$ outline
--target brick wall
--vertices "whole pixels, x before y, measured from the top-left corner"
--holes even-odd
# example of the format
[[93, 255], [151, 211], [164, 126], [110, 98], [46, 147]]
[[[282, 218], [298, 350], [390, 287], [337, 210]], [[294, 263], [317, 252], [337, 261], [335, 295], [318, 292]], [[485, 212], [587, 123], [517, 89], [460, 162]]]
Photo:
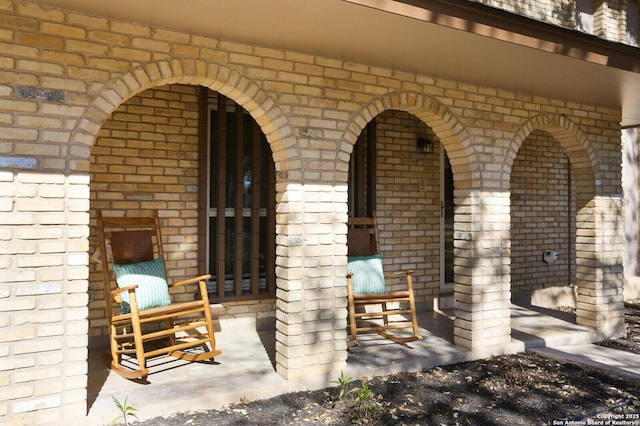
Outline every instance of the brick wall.
[[[155, 209], [159, 210], [161, 221], [168, 275], [177, 280], [197, 275], [197, 243], [195, 237], [197, 229], [196, 209], [198, 198], [198, 108], [196, 86], [170, 85], [144, 91], [118, 107], [102, 127], [92, 149], [90, 172], [91, 182], [91, 211], [94, 218], [96, 209], [102, 209], [105, 215], [123, 216], [148, 215]], [[90, 319], [89, 336], [107, 335], [104, 290], [99, 264], [95, 262], [90, 264]], [[172, 292], [172, 297], [177, 301], [188, 297], [193, 288], [182, 288], [177, 292]], [[91, 228], [91, 247], [93, 251], [97, 245], [97, 232], [94, 224]]]
[[[101, 208], [113, 214], [147, 213], [157, 207], [165, 221], [164, 233], [171, 243], [166, 245], [169, 275], [178, 279], [197, 273], [195, 244], [196, 224], [193, 209], [197, 202], [197, 96], [195, 86], [172, 85], [147, 90], [120, 106], [102, 128], [92, 151], [92, 208]], [[417, 301], [427, 308], [439, 294], [440, 272], [440, 168], [439, 141], [430, 128], [411, 114], [400, 111], [386, 111], [377, 117], [378, 133], [378, 165], [377, 208], [381, 243], [385, 257], [385, 270], [392, 272], [405, 269], [416, 269], [415, 284]], [[575, 260], [575, 210], [567, 184], [567, 156], [556, 140], [542, 132], [533, 132], [521, 147], [514, 163], [511, 183], [512, 195], [512, 293], [574, 283]], [[91, 270], [90, 336], [107, 334], [101, 276], [94, 263]], [[256, 303], [229, 305], [229, 314], [238, 315], [254, 312], [274, 315], [272, 302]], [[435, 140], [434, 153], [419, 153], [416, 146], [417, 135], [425, 135]], [[560, 259], [550, 266], [541, 259], [544, 249], [554, 249], [560, 253]], [[190, 297], [190, 289], [184, 289], [182, 297]]]
[[[103, 125], [92, 149], [91, 164], [91, 210], [103, 209], [106, 215], [124, 215], [147, 214], [158, 208], [162, 221], [168, 272], [171, 278], [181, 279], [197, 274], [196, 255], [197, 156], [198, 150], [197, 125], [197, 95], [195, 86], [170, 85], [146, 90], [122, 104]], [[386, 111], [378, 117], [378, 184], [377, 188], [380, 240], [385, 258], [385, 270], [392, 272], [407, 269], [417, 269], [414, 281], [417, 302], [428, 308], [439, 292], [440, 185], [439, 142], [431, 129], [411, 114], [400, 111]], [[106, 336], [108, 332], [102, 279], [99, 263], [90, 263], [89, 336]], [[221, 316], [276, 315], [273, 301], [225, 304], [226, 314]], [[435, 142], [434, 153], [418, 153], [415, 138], [426, 135]], [[191, 297], [192, 289], [184, 288], [179, 292], [171, 292], [175, 300]], [[91, 253], [97, 244], [96, 229], [92, 226]], [[401, 287], [404, 283], [397, 281], [391, 285]]]
[[[575, 182], [569, 182], [570, 176], [568, 157], [557, 141], [544, 132], [537, 131], [530, 134], [518, 151], [511, 177], [511, 196], [512, 292], [531, 291], [551, 287], [575, 284]], [[556, 250], [560, 258], [550, 265], [543, 260], [544, 250]]]
[[[440, 258], [439, 240], [440, 236], [440, 144], [430, 128], [411, 114], [400, 111], [386, 111], [377, 117], [377, 154], [378, 158], [377, 209], [381, 248], [384, 258], [385, 272], [394, 272], [407, 269], [416, 269], [415, 282], [416, 302], [427, 306], [439, 294], [440, 276], [439, 266]], [[417, 136], [427, 136], [434, 140], [434, 153], [418, 153], [416, 142]], [[392, 284], [399, 287], [403, 282]]]
[[[0, 154], [3, 166], [0, 172], [0, 387], [0, 422], [19, 424], [48, 424], [84, 416], [86, 409], [88, 306], [99, 315], [99, 290], [93, 277], [89, 293], [90, 211], [101, 204], [120, 209], [166, 207], [168, 228], [193, 226], [192, 153], [177, 148], [192, 141], [193, 89], [170, 84], [204, 85], [240, 103], [262, 127], [272, 149], [277, 172], [277, 371], [291, 379], [314, 373], [332, 377], [346, 366], [346, 233], [348, 164], [353, 145], [368, 121], [388, 110], [408, 112], [432, 129], [449, 154], [455, 179], [456, 343], [475, 351], [510, 342], [510, 267], [511, 259], [509, 193], [512, 169], [520, 147], [534, 130], [546, 130], [566, 151], [576, 175], [576, 255], [593, 261], [578, 264], [579, 320], [607, 336], [619, 335], [622, 313], [622, 253], [624, 249], [621, 214], [619, 110], [491, 88], [339, 60], [204, 37], [49, 8], [22, 1], [0, 0]], [[434, 270], [430, 257], [434, 223], [428, 212], [417, 212], [416, 202], [429, 209], [429, 200], [394, 200], [389, 195], [382, 205], [387, 233], [384, 244], [403, 243], [397, 267], [425, 262], [424, 271]], [[412, 167], [390, 162], [380, 189], [404, 188], [417, 195], [422, 187], [400, 175], [422, 166], [431, 171], [430, 157], [415, 156], [408, 136], [399, 135], [400, 145], [387, 151], [404, 159]], [[186, 275], [192, 267], [191, 242], [168, 233], [175, 268]], [[124, 148], [108, 145], [124, 141], [141, 157], [131, 164], [139, 174], [126, 176], [115, 159], [98, 160]], [[99, 166], [113, 169], [122, 180], [98, 185]], [[394, 229], [390, 212], [399, 205], [408, 207], [404, 224]], [[435, 287], [425, 271], [422, 297], [429, 298]], [[424, 220], [424, 236], [414, 236], [406, 229]], [[142, 104], [175, 99], [178, 109]], [[163, 159], [137, 144], [146, 143], [163, 151]], [[157, 140], [159, 128], [168, 140]], [[382, 138], [397, 137], [392, 130]]]
[[[198, 151], [198, 95], [196, 86], [172, 84], [146, 90], [128, 100], [117, 108], [101, 128], [92, 150], [90, 171], [91, 183], [91, 212], [93, 218], [96, 209], [103, 209], [104, 215], [125, 216], [148, 215], [155, 209], [159, 210], [163, 235], [167, 274], [173, 282], [198, 275], [197, 261]], [[90, 266], [89, 337], [108, 335], [104, 292], [100, 264], [94, 261]], [[274, 301], [231, 303], [225, 316], [254, 315], [274, 314]], [[181, 287], [171, 292], [173, 301], [186, 301], [192, 299], [195, 289], [195, 285]], [[90, 252], [97, 246], [97, 232], [92, 221]], [[93, 344], [99, 345], [108, 343], [103, 339], [94, 339]]]

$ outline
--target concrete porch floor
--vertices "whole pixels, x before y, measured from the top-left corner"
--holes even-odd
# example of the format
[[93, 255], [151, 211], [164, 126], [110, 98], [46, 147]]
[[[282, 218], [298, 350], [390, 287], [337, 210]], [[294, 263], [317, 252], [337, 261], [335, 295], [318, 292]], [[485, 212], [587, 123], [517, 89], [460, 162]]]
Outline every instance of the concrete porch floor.
[[[89, 351], [88, 413], [85, 419], [87, 425], [106, 425], [118, 415], [112, 396], [123, 402], [126, 396], [128, 405], [137, 408], [140, 420], [166, 415], [172, 412], [218, 408], [242, 401], [268, 398], [282, 393], [326, 387], [338, 377], [317, 376], [299, 380], [286, 380], [275, 371], [275, 339], [272, 321], [271, 329], [260, 330], [255, 321], [246, 319], [221, 320], [221, 331], [216, 333], [217, 345], [223, 352], [213, 363], [188, 363], [165, 355], [151, 360], [148, 383], [143, 384], [124, 379], [108, 369], [98, 351]], [[393, 343], [375, 334], [359, 336], [360, 345], [349, 350], [345, 375], [356, 377], [392, 374], [402, 371], [418, 371], [436, 366], [461, 362], [499, 354], [519, 352], [529, 348], [592, 343], [596, 335], [592, 330], [575, 324], [575, 316], [547, 309], [512, 305], [512, 339], [510, 344], [499, 348], [471, 352], [453, 344], [453, 313], [439, 311], [422, 313], [419, 317], [422, 340], [406, 344]]]

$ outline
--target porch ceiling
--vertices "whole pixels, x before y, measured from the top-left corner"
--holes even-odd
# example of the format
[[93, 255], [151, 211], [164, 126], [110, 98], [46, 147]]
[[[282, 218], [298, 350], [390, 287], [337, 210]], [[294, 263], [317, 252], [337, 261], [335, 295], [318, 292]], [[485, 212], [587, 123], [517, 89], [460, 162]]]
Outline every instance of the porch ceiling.
[[89, 1], [85, 0], [40, 0], [36, 3], [113, 18], [188, 32], [372, 65], [492, 87], [509, 89], [533, 95], [544, 96], [623, 109], [622, 126], [640, 125], [640, 50], [521, 17], [465, 0], [260, 0], [134, 0]]

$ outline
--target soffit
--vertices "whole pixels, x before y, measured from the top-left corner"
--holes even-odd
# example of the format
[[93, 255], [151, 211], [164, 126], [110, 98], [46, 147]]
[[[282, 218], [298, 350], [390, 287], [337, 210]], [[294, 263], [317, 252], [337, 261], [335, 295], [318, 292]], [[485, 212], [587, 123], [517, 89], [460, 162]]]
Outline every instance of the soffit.
[[491, 87], [508, 89], [536, 96], [543, 96], [623, 109], [623, 126], [640, 125], [640, 49], [631, 48], [523, 18], [468, 1], [386, 0], [133, 0], [88, 1], [84, 0], [41, 0], [37, 3], [120, 20], [275, 48], [322, 56]]

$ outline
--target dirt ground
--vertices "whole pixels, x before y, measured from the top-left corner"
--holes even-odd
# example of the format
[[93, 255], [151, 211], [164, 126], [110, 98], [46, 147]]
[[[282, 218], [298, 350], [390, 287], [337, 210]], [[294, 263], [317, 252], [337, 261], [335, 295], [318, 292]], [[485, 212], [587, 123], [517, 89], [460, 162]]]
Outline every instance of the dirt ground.
[[[315, 391], [290, 393], [266, 400], [240, 402], [223, 409], [180, 413], [148, 420], [139, 424], [151, 426], [180, 425], [339, 425], [361, 424], [392, 425], [617, 425], [640, 426], [640, 379], [618, 377], [606, 371], [555, 360], [531, 353], [521, 353], [435, 368], [417, 373], [410, 373], [370, 378], [364, 381], [343, 379], [342, 385]], [[601, 342], [602, 345], [640, 354], [640, 300], [626, 304], [627, 338]]]

